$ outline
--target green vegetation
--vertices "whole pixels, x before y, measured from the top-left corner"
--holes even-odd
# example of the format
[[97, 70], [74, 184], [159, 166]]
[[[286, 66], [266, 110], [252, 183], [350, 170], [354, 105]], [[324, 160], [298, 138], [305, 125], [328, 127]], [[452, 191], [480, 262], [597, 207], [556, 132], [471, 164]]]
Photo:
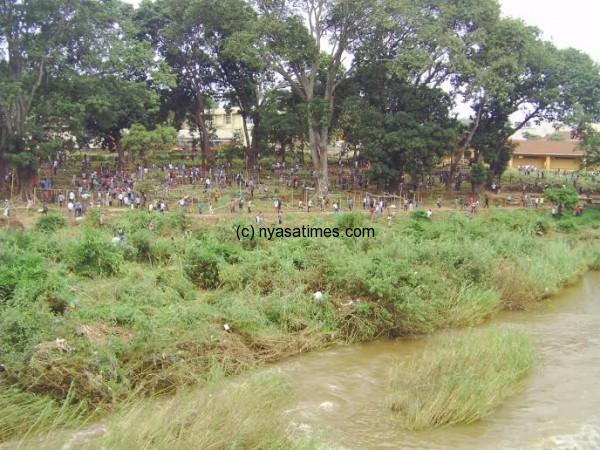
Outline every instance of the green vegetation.
[[[463, 155], [474, 162], [469, 178], [476, 193], [504, 173], [513, 149], [508, 137], [526, 124], [509, 120], [525, 103], [531, 109], [525, 121], [547, 120], [575, 128], [592, 165], [598, 161], [598, 135], [587, 126], [597, 121], [600, 78], [599, 64], [577, 49], [557, 49], [522, 21], [503, 17], [498, 0], [419, 2], [284, 2], [232, 0], [144, 0], [137, 8], [121, 0], [28, 2], [9, 0], [0, 5], [0, 193], [9, 200], [0, 223], [0, 404], [0, 442], [24, 435], [33, 436], [63, 425], [73, 425], [118, 408], [137, 397], [173, 394], [190, 385], [200, 386], [288, 356], [324, 346], [389, 337], [419, 335], [446, 328], [477, 325], [503, 307], [522, 307], [555, 291], [587, 269], [600, 267], [598, 210], [586, 210], [582, 217], [550, 220], [545, 212], [488, 212], [476, 217], [440, 210], [431, 219], [419, 210], [402, 220], [374, 221], [375, 238], [272, 239], [236, 240], [236, 226], [252, 224], [247, 218], [222, 221], [227, 201], [242, 194], [251, 209], [241, 178], [256, 180], [255, 213], [272, 211], [273, 197], [283, 198], [287, 224], [347, 228], [368, 226], [364, 212], [328, 217], [289, 213], [287, 207], [310, 193], [332, 203], [362, 196], [352, 190], [412, 193], [421, 205], [428, 195], [421, 188], [449, 156], [446, 207]], [[164, 434], [158, 437], [149, 427], [129, 436], [113, 426], [104, 446], [138, 446], [147, 439], [158, 447], [289, 447], [276, 431], [262, 434], [266, 423], [254, 423], [257, 435], [236, 424], [228, 405], [239, 408], [241, 417], [272, 401], [261, 396], [241, 406], [223, 394], [224, 409], [204, 398], [218, 415], [205, 421], [224, 427], [231, 441], [187, 441], [178, 430], [202, 434], [192, 399], [180, 412], [180, 421], [164, 426], [158, 413], [151, 424]], [[43, 202], [56, 203], [58, 190], [77, 190], [85, 217], [70, 221], [52, 213], [26, 224], [31, 215], [20, 207], [42, 192]], [[109, 205], [106, 214], [97, 208], [109, 197], [92, 195], [107, 189], [125, 188], [146, 207], [162, 198], [169, 204], [166, 215], [132, 211], [111, 217], [122, 205]], [[185, 197], [211, 213], [197, 222], [172, 200]], [[575, 191], [549, 190], [545, 197], [564, 208], [577, 201]], [[461, 124], [451, 113], [458, 96], [470, 106], [472, 120]], [[227, 165], [227, 178], [202, 191], [202, 179], [213, 178], [220, 164]], [[594, 175], [571, 183], [591, 194], [598, 190]], [[120, 418], [138, 426], [144, 402]], [[218, 154], [214, 145], [224, 137], [224, 126], [234, 137]], [[330, 146], [334, 133], [346, 141], [335, 156]], [[177, 130], [187, 126], [193, 142], [180, 142]], [[178, 161], [167, 173], [151, 166]], [[293, 163], [282, 170], [269, 169], [274, 162]], [[111, 151], [111, 155], [88, 152], [90, 146]], [[200, 166], [202, 173], [191, 176], [190, 166]], [[126, 239], [113, 239], [120, 228]], [[221, 104], [228, 116], [216, 113]]]
[[563, 208], [572, 208], [579, 203], [577, 192], [573, 189], [569, 188], [555, 188], [553, 189], [546, 189], [544, 192], [546, 199], [550, 202], [558, 206], [558, 216], [562, 216]]
[[[552, 222], [547, 211], [495, 211], [477, 216], [442, 212], [431, 221], [416, 214], [388, 225], [385, 220], [368, 224], [376, 229], [375, 239], [319, 238], [236, 240], [235, 226], [249, 223], [240, 218], [230, 222], [198, 222], [181, 213], [153, 214], [135, 211], [123, 213], [101, 228], [96, 221], [75, 223], [50, 233], [32, 227], [25, 230], [0, 229], [0, 363], [7, 367], [0, 375], [0, 387], [10, 394], [11, 413], [1, 420], [0, 440], [6, 441], [28, 430], [31, 436], [54, 425], [79, 421], [121, 406], [132, 398], [177, 392], [183, 386], [203, 385], [279, 359], [326, 346], [389, 337], [429, 334], [441, 329], [477, 325], [503, 307], [523, 307], [552, 293], [588, 269], [599, 267], [598, 210], [588, 208], [582, 217], [567, 217]], [[328, 216], [299, 215], [293, 225], [348, 227], [367, 224], [361, 213]], [[112, 243], [115, 229], [126, 229], [126, 243]], [[317, 289], [325, 293], [323, 302], [315, 302], [312, 295]]]
[[391, 394], [390, 405], [400, 426], [409, 430], [414, 430], [473, 422], [489, 414], [505, 399], [519, 390], [523, 380], [531, 371], [534, 364], [535, 352], [532, 340], [524, 333], [509, 329], [488, 329], [490, 330], [472, 332], [458, 339], [452, 339], [445, 342], [438, 348], [426, 352], [403, 363], [397, 363], [391, 371], [389, 383]]
[[293, 396], [290, 388], [281, 375], [250, 377], [232, 385], [220, 385], [198, 392], [183, 391], [165, 401], [150, 399], [134, 403], [112, 417], [108, 424], [106, 433], [99, 439], [88, 442], [82, 448], [173, 448], [177, 449], [204, 448], [227, 449], [231, 448], [250, 449], [297, 449], [314, 447], [293, 440], [287, 430], [284, 411], [293, 405]]
[[73, 427], [84, 425], [91, 416], [84, 403], [72, 406], [69, 395], [61, 406], [50, 397], [23, 392], [16, 389], [9, 388], [0, 390], [0, 407], [2, 411], [0, 418], [0, 437], [3, 441], [8, 437], [18, 436], [22, 439], [26, 439], [29, 435], [33, 436], [53, 431], [60, 427], [67, 426]]
[[561, 132], [555, 132], [545, 136], [545, 139], [549, 141], [565, 141], [566, 139], [565, 134]]
[[65, 226], [66, 222], [65, 218], [56, 214], [48, 214], [50, 215], [45, 215], [39, 218], [35, 225], [36, 230], [41, 231], [50, 232], [54, 232], [60, 228]]
[[[130, 165], [152, 164], [177, 143], [177, 130], [186, 122], [194, 136], [177, 155], [196, 154], [205, 169], [230, 158], [252, 167], [259, 158], [266, 166], [268, 158], [298, 155], [320, 195], [327, 196], [335, 179], [328, 169], [328, 146], [335, 134], [345, 138], [346, 149], [360, 150], [360, 161], [370, 163], [370, 184], [396, 191], [408, 174], [413, 186], [431, 173], [444, 157], [452, 156], [451, 179], [456, 172], [457, 159], [471, 149], [475, 160], [489, 167], [488, 183], [506, 169], [513, 148], [509, 137], [529, 122], [552, 121], [573, 128], [587, 151], [589, 168], [597, 161], [598, 140], [589, 125], [597, 121], [600, 95], [587, 87], [600, 85], [600, 66], [589, 56], [576, 49], [559, 49], [543, 40], [539, 31], [521, 21], [502, 16], [498, 0], [420, 2], [408, 5], [403, 2], [347, 3], [331, 0], [273, 6], [270, 1], [220, 0], [161, 0], [140, 3], [138, 9], [123, 0], [70, 2], [66, 0], [39, 3], [9, 0], [0, 9], [3, 17], [11, 18], [0, 26], [0, 42], [5, 43], [0, 75], [0, 190], [12, 185], [23, 202], [31, 198], [39, 168], [60, 158], [59, 152], [92, 147], [108, 149], [119, 155], [113, 166], [130, 172]], [[453, 118], [452, 106], [459, 97], [469, 105], [471, 119], [462, 123]], [[236, 127], [226, 150], [218, 156], [214, 143], [225, 139], [222, 125]], [[524, 103], [532, 110], [521, 122], [510, 120]], [[223, 123], [215, 112], [220, 103], [229, 114], [230, 124]], [[330, 49], [321, 47], [323, 41], [336, 42]], [[246, 126], [232, 125], [236, 115]], [[265, 82], [278, 78], [285, 84]], [[17, 175], [9, 184], [9, 172]]]

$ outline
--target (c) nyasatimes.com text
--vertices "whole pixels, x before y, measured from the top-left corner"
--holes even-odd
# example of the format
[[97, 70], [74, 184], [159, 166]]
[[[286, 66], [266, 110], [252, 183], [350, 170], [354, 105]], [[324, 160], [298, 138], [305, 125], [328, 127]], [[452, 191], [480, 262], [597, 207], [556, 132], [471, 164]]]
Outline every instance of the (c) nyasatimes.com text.
[[343, 229], [337, 228], [329, 228], [313, 227], [305, 225], [298, 227], [260, 227], [252, 225], [238, 225], [236, 229], [237, 238], [240, 240], [246, 239], [251, 240], [256, 237], [271, 240], [274, 238], [331, 238], [347, 237], [350, 238], [375, 238], [375, 228], [347, 228]]

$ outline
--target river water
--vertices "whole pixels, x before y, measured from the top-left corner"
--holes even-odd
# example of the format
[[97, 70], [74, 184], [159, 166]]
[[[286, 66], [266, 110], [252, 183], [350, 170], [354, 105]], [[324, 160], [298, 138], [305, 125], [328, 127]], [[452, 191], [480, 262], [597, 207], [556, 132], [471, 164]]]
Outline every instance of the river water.
[[502, 312], [489, 323], [495, 326], [508, 326], [524, 330], [535, 339], [538, 355], [535, 373], [526, 381], [523, 391], [511, 398], [490, 416], [476, 423], [423, 432], [404, 432], [395, 427], [386, 404], [386, 380], [391, 363], [397, 358], [401, 359], [422, 351], [424, 347], [444, 338], [445, 334], [414, 340], [376, 342], [310, 354], [289, 360], [277, 367], [290, 377], [299, 399], [298, 407], [289, 413], [293, 426], [307, 434], [313, 434], [333, 448], [344, 449], [412, 448], [509, 449], [600, 449], [600, 273], [589, 273], [574, 287], [565, 289], [558, 295], [539, 304], [534, 311]]

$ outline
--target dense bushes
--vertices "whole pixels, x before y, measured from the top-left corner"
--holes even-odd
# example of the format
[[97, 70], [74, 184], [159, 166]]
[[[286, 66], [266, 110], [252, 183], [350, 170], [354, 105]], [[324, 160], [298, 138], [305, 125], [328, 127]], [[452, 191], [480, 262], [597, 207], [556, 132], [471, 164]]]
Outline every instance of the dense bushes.
[[41, 255], [34, 253], [21, 251], [5, 247], [0, 249], [0, 278], [0, 304], [9, 298], [21, 300], [32, 300], [41, 290], [47, 275], [47, 270], [45, 266], [45, 262]]
[[[141, 394], [171, 392], [181, 386], [240, 372], [265, 361], [272, 361], [333, 342], [430, 333], [443, 328], [478, 324], [505, 304], [519, 306], [548, 295], [583, 271], [599, 265], [598, 230], [593, 228], [596, 211], [590, 210], [581, 218], [566, 217], [557, 223], [533, 211], [494, 212], [490, 218], [472, 217], [459, 213], [428, 220], [416, 217], [398, 221], [390, 227], [373, 222], [377, 237], [360, 239], [338, 238], [237, 241], [233, 229], [238, 223], [221, 223], [194, 233], [189, 232], [190, 218], [181, 214], [152, 214], [133, 210], [115, 218], [111, 225], [57, 228], [51, 234], [46, 226], [25, 231], [0, 231], [0, 363], [9, 366], [9, 375], [0, 375], [0, 383], [26, 391], [51, 393], [60, 402], [71, 392], [71, 400], [85, 402], [94, 407], [114, 403], [134, 392]], [[311, 226], [363, 227], [365, 216], [355, 213], [329, 217], [311, 217]], [[574, 226], [577, 233], [557, 235], [559, 222]], [[125, 242], [111, 243], [116, 228], [125, 229]], [[315, 301], [312, 295], [317, 289], [325, 293], [323, 301]], [[53, 348], [57, 338], [65, 347]]]
[[363, 226], [365, 222], [365, 216], [360, 213], [357, 212], [353, 213], [344, 213], [339, 215], [336, 221], [337, 227], [343, 230], [351, 228], [358, 228]]
[[198, 287], [206, 289], [211, 289], [217, 287], [220, 281], [219, 276], [219, 262], [220, 258], [213, 252], [198, 246], [194, 246], [187, 251], [184, 262], [184, 270], [189, 279]]
[[67, 266], [72, 272], [92, 278], [98, 276], [108, 276], [117, 274], [120, 270], [123, 262], [123, 252], [121, 246], [112, 244], [108, 238], [95, 230], [86, 228], [82, 232], [80, 236], [70, 243], [66, 250], [66, 262]]
[[39, 218], [35, 225], [35, 229], [39, 231], [48, 232], [54, 232], [66, 225], [66, 220], [61, 216], [54, 214], [47, 214], [49, 215], [44, 215]]

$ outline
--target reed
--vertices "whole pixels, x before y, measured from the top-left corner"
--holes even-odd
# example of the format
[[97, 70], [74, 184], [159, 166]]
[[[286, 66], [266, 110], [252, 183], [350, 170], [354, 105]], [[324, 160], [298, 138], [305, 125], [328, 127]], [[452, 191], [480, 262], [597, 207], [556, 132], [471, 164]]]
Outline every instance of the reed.
[[169, 399], [147, 399], [133, 403], [111, 418], [102, 437], [83, 444], [85, 448], [187, 449], [197, 448], [206, 449], [277, 449], [310, 448], [300, 441], [296, 442], [287, 431], [285, 420], [285, 409], [291, 406], [294, 398], [285, 377], [275, 374], [248, 377], [243, 380], [198, 391], [183, 390]]
[[457, 339], [452, 339], [409, 360], [396, 362], [390, 372], [389, 379], [390, 398], [389, 404], [400, 427], [409, 430], [420, 430], [429, 428], [471, 423], [488, 415], [506, 399], [520, 390], [527, 375], [531, 373], [534, 365], [535, 353], [533, 342], [525, 333], [512, 329], [489, 329], [482, 331], [472, 331]]

